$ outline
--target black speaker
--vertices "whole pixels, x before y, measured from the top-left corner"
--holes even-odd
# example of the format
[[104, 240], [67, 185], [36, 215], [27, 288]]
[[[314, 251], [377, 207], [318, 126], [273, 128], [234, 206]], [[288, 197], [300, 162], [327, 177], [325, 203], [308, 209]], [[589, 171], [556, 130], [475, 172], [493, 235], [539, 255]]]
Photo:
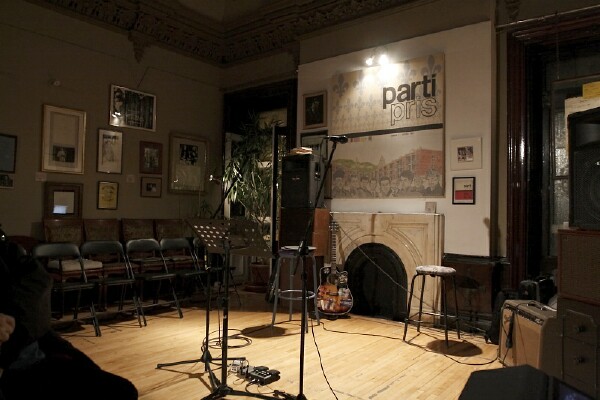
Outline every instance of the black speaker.
[[586, 229], [600, 230], [600, 107], [586, 111], [572, 114], [568, 117], [569, 134], [570, 188], [570, 226]]
[[285, 156], [282, 161], [282, 177], [281, 200], [281, 206], [285, 208], [309, 208], [322, 207], [323, 203], [323, 190], [317, 201], [315, 198], [322, 178], [321, 173], [321, 166], [318, 158], [311, 154], [303, 154], [301, 155], [295, 155]]

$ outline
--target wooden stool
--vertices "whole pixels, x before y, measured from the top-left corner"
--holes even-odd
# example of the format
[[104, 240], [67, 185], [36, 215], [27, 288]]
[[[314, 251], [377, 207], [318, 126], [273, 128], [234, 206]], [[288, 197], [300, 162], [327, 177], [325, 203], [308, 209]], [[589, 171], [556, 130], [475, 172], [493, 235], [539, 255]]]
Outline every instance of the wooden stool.
[[[288, 322], [292, 317], [292, 301], [302, 301], [302, 289], [294, 289], [293, 280], [296, 270], [296, 265], [302, 272], [304, 259], [298, 255], [296, 249], [292, 250], [284, 248], [280, 250], [275, 272], [274, 283], [274, 305], [271, 325], [273, 326], [275, 322], [279, 298], [284, 299], [289, 301], [289, 317]], [[289, 276], [289, 290], [279, 290], [279, 283], [282, 261], [289, 260], [288, 266]], [[306, 324], [304, 328], [308, 333], [308, 300], [313, 299], [314, 303], [314, 307], [317, 323], [320, 323], [319, 314], [317, 306], [317, 301], [315, 292], [306, 290], [306, 302], [305, 306], [306, 314]], [[309, 248], [309, 253], [305, 258], [311, 258], [312, 262], [314, 287], [318, 288], [317, 279], [317, 272], [316, 261], [313, 248]]]
[[[428, 265], [426, 266], [416, 266], [416, 273], [412, 278], [407, 311], [407, 315], [405, 322], [403, 340], [405, 341], [409, 323], [414, 322], [417, 324], [417, 331], [420, 332], [420, 327], [422, 320], [422, 315], [427, 314], [444, 318], [445, 342], [448, 347], [448, 318], [450, 317], [455, 319], [457, 330], [458, 339], [460, 339], [460, 324], [457, 299], [455, 278], [456, 272], [455, 268], [440, 266]], [[426, 276], [437, 277], [441, 279], [443, 297], [442, 307], [443, 313], [427, 312], [423, 312], [423, 300]], [[414, 288], [415, 279], [421, 275], [421, 290], [418, 317], [416, 320], [411, 319], [411, 306]], [[455, 316], [449, 316], [447, 312], [446, 289], [445, 282], [448, 277], [452, 278], [454, 288], [455, 308]]]

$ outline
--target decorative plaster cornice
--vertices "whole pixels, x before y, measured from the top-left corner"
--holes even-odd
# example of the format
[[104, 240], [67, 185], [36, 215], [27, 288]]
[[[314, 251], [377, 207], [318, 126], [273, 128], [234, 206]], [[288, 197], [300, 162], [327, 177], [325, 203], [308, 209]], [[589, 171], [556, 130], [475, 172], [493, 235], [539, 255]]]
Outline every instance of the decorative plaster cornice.
[[32, 3], [125, 32], [133, 43], [136, 59], [140, 60], [146, 47], [152, 44], [159, 45], [198, 59], [218, 65], [230, 64], [265, 54], [297, 48], [294, 44], [300, 36], [368, 15], [405, 5], [420, 0], [318, 0], [290, 1], [282, 8], [265, 11], [241, 22], [232, 23], [227, 26], [220, 25], [192, 11], [185, 9], [173, 0], [26, 0]]

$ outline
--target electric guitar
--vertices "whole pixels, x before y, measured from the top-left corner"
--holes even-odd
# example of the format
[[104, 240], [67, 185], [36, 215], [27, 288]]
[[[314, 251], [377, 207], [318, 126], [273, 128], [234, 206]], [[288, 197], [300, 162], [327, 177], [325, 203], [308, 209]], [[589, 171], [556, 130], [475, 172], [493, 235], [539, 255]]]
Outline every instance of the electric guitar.
[[324, 315], [333, 316], [340, 316], [349, 313], [353, 305], [353, 299], [348, 284], [348, 271], [339, 271], [336, 263], [337, 235], [339, 228], [336, 222], [332, 221], [330, 228], [330, 233], [331, 253], [330, 258], [331, 264], [323, 267], [320, 272], [320, 284], [317, 291], [317, 303], [319, 311]]

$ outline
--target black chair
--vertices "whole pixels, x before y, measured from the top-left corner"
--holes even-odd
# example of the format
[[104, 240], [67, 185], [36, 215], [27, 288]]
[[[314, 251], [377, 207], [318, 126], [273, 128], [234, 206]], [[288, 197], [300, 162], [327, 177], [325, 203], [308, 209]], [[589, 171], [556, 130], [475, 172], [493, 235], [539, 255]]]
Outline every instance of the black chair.
[[[35, 246], [32, 250], [32, 256], [40, 261], [47, 269], [53, 278], [53, 282], [52, 293], [60, 293], [60, 319], [64, 315], [65, 303], [65, 294], [68, 292], [76, 292], [76, 298], [74, 307], [73, 320], [77, 320], [82, 291], [86, 291], [90, 292], [89, 309], [96, 336], [101, 336], [101, 333], [97, 317], [94, 303], [92, 299], [97, 289], [97, 284], [88, 280], [79, 248], [75, 243], [43, 243]], [[76, 278], [73, 271], [79, 268], [79, 273]]]
[[80, 250], [82, 257], [102, 262], [102, 276], [90, 279], [90, 281], [98, 283], [102, 296], [102, 300], [105, 307], [108, 305], [108, 291], [110, 287], [120, 287], [121, 290], [119, 299], [118, 310], [123, 310], [125, 296], [128, 286], [131, 292], [134, 310], [140, 327], [147, 324], [136, 288], [134, 275], [130, 265], [126, 259], [122, 244], [118, 241], [110, 240], [100, 240], [96, 241], [88, 241], [82, 244]]
[[189, 296], [193, 294], [197, 288], [204, 289], [201, 278], [206, 272], [200, 268], [200, 263], [189, 239], [182, 237], [177, 238], [164, 238], [160, 240], [160, 246], [164, 257], [170, 267], [170, 271], [175, 273], [180, 280], [185, 293]]
[[[166, 281], [169, 285], [173, 301], [181, 319], [183, 316], [175, 289], [175, 281], [177, 276], [174, 272], [170, 272], [167, 264], [157, 240], [148, 238], [149, 239], [133, 239], [126, 242], [125, 249], [126, 260], [130, 263], [135, 279], [140, 283], [139, 292], [143, 297], [145, 285], [149, 283], [154, 284], [155, 288], [154, 292], [153, 305], [157, 305], [161, 291], [162, 282]], [[142, 296], [142, 308], [144, 306]], [[133, 270], [136, 265], [137, 271]]]

